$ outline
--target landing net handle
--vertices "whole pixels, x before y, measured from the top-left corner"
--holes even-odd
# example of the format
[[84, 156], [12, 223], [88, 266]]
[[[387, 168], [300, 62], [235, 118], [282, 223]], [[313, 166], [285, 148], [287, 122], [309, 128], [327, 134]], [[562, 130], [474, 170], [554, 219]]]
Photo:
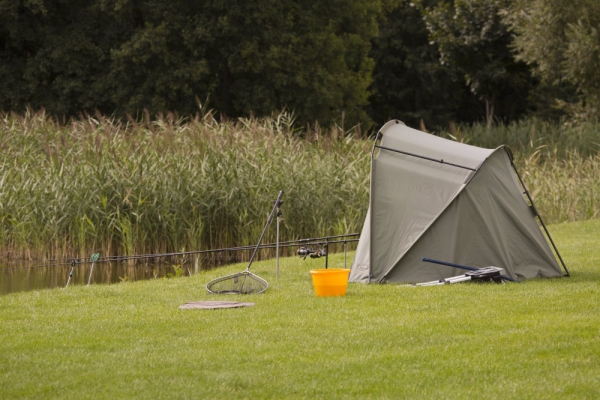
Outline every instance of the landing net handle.
[[259, 248], [261, 243], [268, 228], [276, 212], [282, 203], [282, 197], [285, 191], [281, 190], [279, 193], [278, 197], [274, 204], [273, 208], [266, 223], [262, 233], [256, 246], [253, 252], [248, 265], [245, 271], [249, 271], [251, 265]]

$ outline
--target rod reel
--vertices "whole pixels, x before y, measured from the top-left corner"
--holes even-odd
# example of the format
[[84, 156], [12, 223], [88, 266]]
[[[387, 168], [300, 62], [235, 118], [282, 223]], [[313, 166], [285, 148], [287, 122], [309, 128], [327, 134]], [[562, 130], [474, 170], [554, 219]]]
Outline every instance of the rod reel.
[[308, 256], [310, 256], [310, 258], [317, 258], [326, 257], [328, 252], [324, 249], [319, 247], [320, 248], [315, 249], [311, 247], [307, 246], [301, 246], [297, 251], [297, 255], [302, 258], [303, 258], [303, 261]]

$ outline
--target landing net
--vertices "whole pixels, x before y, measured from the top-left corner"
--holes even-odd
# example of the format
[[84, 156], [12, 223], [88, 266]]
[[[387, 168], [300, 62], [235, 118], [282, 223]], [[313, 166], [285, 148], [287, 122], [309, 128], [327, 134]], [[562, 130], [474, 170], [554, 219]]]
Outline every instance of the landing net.
[[235, 274], [215, 279], [209, 282], [206, 287], [209, 292], [215, 294], [257, 294], [262, 293], [268, 289], [268, 282], [256, 275], [255, 275], [248, 271], [244, 271]]

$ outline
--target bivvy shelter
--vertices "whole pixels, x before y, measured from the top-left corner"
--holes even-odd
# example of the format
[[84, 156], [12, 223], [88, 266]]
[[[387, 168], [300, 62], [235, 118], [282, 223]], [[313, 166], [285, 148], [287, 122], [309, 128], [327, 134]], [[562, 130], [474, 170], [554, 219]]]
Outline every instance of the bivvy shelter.
[[506, 145], [493, 149], [485, 149], [446, 139], [410, 128], [395, 119], [384, 125], [377, 135], [371, 157], [370, 204], [352, 265], [349, 281], [371, 283], [399, 282], [416, 283], [444, 279], [465, 273], [460, 269], [422, 261], [423, 257], [474, 267], [496, 266], [504, 269], [507, 276], [519, 280], [540, 277], [555, 277], [563, 275], [556, 256], [560, 261], [567, 277], [569, 273], [546, 227], [534, 206], [533, 201], [514, 165], [511, 151]]

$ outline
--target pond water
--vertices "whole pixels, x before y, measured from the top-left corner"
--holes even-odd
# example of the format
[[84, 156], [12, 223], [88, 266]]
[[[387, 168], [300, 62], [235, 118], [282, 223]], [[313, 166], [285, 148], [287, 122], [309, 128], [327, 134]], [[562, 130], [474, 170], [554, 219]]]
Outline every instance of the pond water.
[[81, 263], [73, 266], [69, 263], [58, 263], [51, 265], [33, 262], [11, 262], [0, 260], [0, 295], [16, 292], [65, 287], [69, 281], [69, 285], [86, 285], [90, 279], [91, 284], [106, 284], [162, 278], [168, 276], [189, 276], [200, 271], [227, 264], [241, 261], [236, 257], [226, 257], [228, 258], [205, 260], [201, 264], [195, 260], [160, 260], [156, 262], [125, 261], [109, 262], [96, 262], [92, 271], [92, 263]]

